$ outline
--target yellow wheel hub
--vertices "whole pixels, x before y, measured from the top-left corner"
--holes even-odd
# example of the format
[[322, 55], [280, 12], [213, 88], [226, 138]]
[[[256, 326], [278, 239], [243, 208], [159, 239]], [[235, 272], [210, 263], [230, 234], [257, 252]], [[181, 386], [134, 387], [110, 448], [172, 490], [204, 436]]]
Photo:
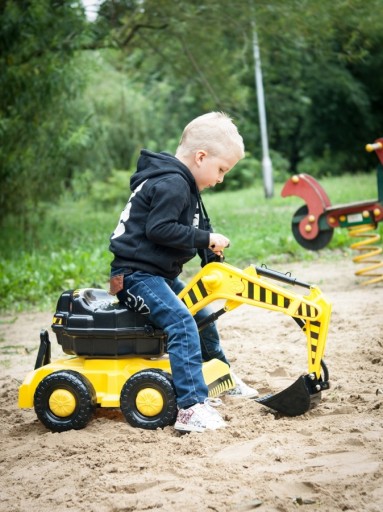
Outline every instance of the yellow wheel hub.
[[150, 417], [154, 416], [158, 414], [162, 411], [164, 405], [163, 398], [160, 392], [152, 388], [146, 388], [138, 392], [136, 399], [136, 406], [138, 411], [142, 414]]
[[51, 395], [49, 399], [49, 406], [51, 411], [57, 416], [62, 417], [66, 417], [71, 415], [75, 411], [76, 405], [76, 400], [74, 395], [69, 391], [65, 389], [56, 389]]

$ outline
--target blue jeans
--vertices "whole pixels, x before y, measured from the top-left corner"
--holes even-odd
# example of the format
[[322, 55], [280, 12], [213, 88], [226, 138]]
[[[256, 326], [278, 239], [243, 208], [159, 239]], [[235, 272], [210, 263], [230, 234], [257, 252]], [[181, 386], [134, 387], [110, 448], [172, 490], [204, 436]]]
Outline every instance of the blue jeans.
[[208, 389], [202, 376], [202, 361], [216, 357], [228, 363], [220, 346], [218, 333], [214, 324], [209, 325], [199, 334], [196, 322], [209, 315], [209, 311], [205, 310], [198, 312], [194, 319], [185, 305], [177, 296], [184, 286], [179, 279], [170, 280], [140, 271], [136, 271], [124, 276], [124, 290], [118, 293], [118, 298], [130, 308], [148, 316], [153, 323], [167, 334], [167, 346], [174, 384], [177, 396], [177, 403], [180, 408], [190, 407], [196, 403], [202, 403], [208, 395]]
[[[199, 334], [202, 357], [203, 361], [208, 361], [214, 358], [218, 359], [229, 365], [228, 359], [227, 360], [220, 344], [220, 338], [215, 323], [211, 321]], [[194, 315], [195, 322], [199, 323], [211, 314], [214, 310], [209, 307], [205, 307]], [[176, 278], [172, 283], [171, 287], [174, 293], [178, 294], [181, 292], [185, 285], [180, 279]]]

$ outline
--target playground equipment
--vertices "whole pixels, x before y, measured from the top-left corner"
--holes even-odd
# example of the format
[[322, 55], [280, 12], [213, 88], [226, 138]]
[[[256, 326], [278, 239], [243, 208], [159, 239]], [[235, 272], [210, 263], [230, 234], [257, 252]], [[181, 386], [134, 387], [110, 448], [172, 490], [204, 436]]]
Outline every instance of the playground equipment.
[[[150, 429], [162, 428], [175, 422], [177, 412], [176, 397], [172, 381], [170, 364], [166, 352], [166, 334], [148, 321], [146, 317], [127, 309], [105, 290], [89, 288], [65, 291], [59, 298], [52, 326], [58, 341], [67, 357], [51, 362], [51, 344], [47, 330], [40, 333], [40, 344], [34, 370], [28, 373], [19, 389], [19, 408], [34, 408], [38, 418], [49, 429], [57, 432], [84, 428], [90, 420], [96, 407], [120, 408], [128, 423], [135, 427]], [[223, 306], [198, 325], [200, 330], [223, 314], [243, 304], [264, 308], [290, 316], [300, 328], [306, 339], [308, 359], [308, 373], [300, 376], [291, 386], [275, 395], [271, 394], [254, 400], [284, 415], [295, 416], [303, 414], [319, 402], [322, 390], [329, 389], [329, 374], [323, 359], [332, 307], [316, 286], [298, 280], [289, 275], [262, 267], [251, 266], [242, 270], [225, 263], [209, 263], [182, 290], [179, 296], [193, 315], [212, 302], [218, 300], [224, 301]], [[235, 386], [229, 367], [221, 361], [214, 359], [203, 364], [203, 372], [210, 396], [214, 397]], [[285, 285], [296, 285], [308, 289], [308, 294], [304, 296], [296, 294]], [[273, 340], [278, 351], [281, 341]], [[283, 287], [273, 281], [285, 283]]]
[[347, 228], [351, 238], [362, 238], [362, 240], [352, 243], [351, 248], [360, 253], [352, 259], [356, 263], [363, 263], [365, 267], [355, 272], [356, 275], [368, 278], [362, 284], [370, 284], [379, 282], [383, 280], [383, 263], [378, 257], [382, 252], [382, 248], [374, 245], [381, 239], [380, 234], [370, 232], [375, 231], [379, 222], [383, 220], [383, 138], [379, 138], [374, 143], [366, 145], [366, 150], [370, 152], [375, 151], [379, 161], [377, 169], [377, 181], [378, 199], [364, 201], [338, 205], [332, 205], [326, 193], [319, 183], [311, 175], [301, 174], [292, 176], [285, 184], [281, 192], [282, 197], [297, 196], [303, 199], [306, 203], [297, 210], [293, 216], [292, 223], [292, 233], [297, 242], [306, 249], [316, 251], [325, 247], [331, 241], [335, 227]]

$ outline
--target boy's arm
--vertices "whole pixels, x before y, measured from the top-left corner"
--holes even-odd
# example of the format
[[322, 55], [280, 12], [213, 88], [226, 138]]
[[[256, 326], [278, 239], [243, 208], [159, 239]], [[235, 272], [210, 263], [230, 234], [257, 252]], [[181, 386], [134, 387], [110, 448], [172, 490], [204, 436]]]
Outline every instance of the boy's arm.
[[171, 179], [165, 179], [156, 183], [152, 190], [151, 203], [151, 210], [148, 216], [146, 226], [146, 234], [147, 238], [158, 244], [178, 248], [186, 248], [209, 249], [218, 256], [222, 256], [222, 252], [225, 247], [229, 246], [230, 240], [223, 235], [181, 223], [180, 219], [190, 199], [188, 190], [185, 186], [184, 179], [177, 176], [172, 176]]
[[181, 218], [188, 206], [190, 199], [190, 194], [184, 179], [175, 175], [168, 175], [172, 178], [162, 180], [154, 184], [150, 194], [151, 198], [151, 208], [146, 223], [146, 235], [148, 239], [160, 245], [177, 248], [184, 248], [188, 249], [193, 248], [201, 249], [208, 248], [210, 243], [210, 235], [209, 231], [197, 228], [191, 225], [182, 223]]

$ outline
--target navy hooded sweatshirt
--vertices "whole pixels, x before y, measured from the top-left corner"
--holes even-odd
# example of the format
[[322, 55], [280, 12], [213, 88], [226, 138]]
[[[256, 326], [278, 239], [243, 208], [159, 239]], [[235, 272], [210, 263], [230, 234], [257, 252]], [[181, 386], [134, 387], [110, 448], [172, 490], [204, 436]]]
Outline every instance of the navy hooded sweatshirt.
[[167, 153], [154, 153], [143, 149], [137, 164], [137, 169], [130, 181], [131, 195], [120, 217], [119, 222], [110, 239], [110, 250], [114, 255], [111, 269], [126, 269], [139, 270], [172, 279], [178, 276], [182, 270], [182, 266], [196, 255], [198, 249], [207, 249], [209, 245], [209, 227], [204, 225], [203, 215], [200, 211], [200, 201], [198, 189], [194, 177], [188, 168], [177, 158]]

